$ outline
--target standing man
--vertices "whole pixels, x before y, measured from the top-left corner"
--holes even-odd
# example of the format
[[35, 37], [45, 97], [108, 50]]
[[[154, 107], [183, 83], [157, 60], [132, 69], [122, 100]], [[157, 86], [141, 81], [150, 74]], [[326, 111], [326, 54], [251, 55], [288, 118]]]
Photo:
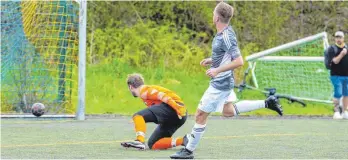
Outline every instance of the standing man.
[[[334, 114], [333, 119], [348, 119], [348, 63], [347, 46], [344, 42], [344, 33], [338, 30], [335, 34], [335, 40], [336, 44], [329, 47], [327, 51], [327, 53], [328, 57], [332, 57], [332, 61], [330, 58], [330, 66], [331, 70], [330, 74], [330, 78], [334, 88], [334, 96], [333, 100], [334, 106]], [[340, 100], [343, 96], [343, 103], [342, 110], [339, 105]], [[341, 114], [340, 112], [342, 112], [342, 116]]]
[[214, 10], [213, 21], [217, 29], [217, 33], [212, 42], [212, 57], [202, 60], [200, 64], [204, 66], [211, 64], [211, 68], [206, 71], [207, 76], [211, 77], [210, 85], [204, 94], [196, 111], [195, 120], [195, 124], [192, 129], [192, 132], [186, 136], [188, 140], [187, 145], [178, 152], [169, 157], [173, 159], [190, 159], [194, 158], [193, 153], [205, 131], [206, 128], [207, 118], [210, 113], [219, 110], [220, 106], [223, 106], [223, 116], [234, 116], [240, 113], [246, 112], [262, 108], [267, 108], [275, 111], [281, 115], [283, 111], [277, 99], [273, 96], [271, 96], [265, 100], [247, 101], [241, 101], [234, 104], [231, 103], [231, 95], [234, 87], [233, 70], [243, 65], [244, 62], [238, 47], [236, 36], [231, 26], [228, 26], [233, 15], [233, 7], [223, 1], [217, 4]]

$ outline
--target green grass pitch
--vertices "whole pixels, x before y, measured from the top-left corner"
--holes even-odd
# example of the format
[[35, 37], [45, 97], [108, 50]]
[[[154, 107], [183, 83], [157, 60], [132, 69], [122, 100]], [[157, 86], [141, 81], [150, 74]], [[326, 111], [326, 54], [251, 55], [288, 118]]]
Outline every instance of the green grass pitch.
[[[202, 159], [230, 159], [234, 158], [241, 159], [251, 158], [256, 159], [264, 158], [269, 159], [274, 158], [283, 159], [316, 158], [314, 159], [328, 158], [332, 159], [335, 158], [348, 159], [348, 141], [348, 121], [345, 120], [335, 121], [328, 118], [268, 118], [239, 118], [227, 119], [219, 117], [211, 117], [208, 122], [208, 126], [203, 138], [195, 152], [195, 158]], [[179, 150], [180, 147], [161, 151], [141, 151], [130, 149], [125, 149], [120, 146], [120, 142], [134, 139], [135, 135], [133, 127], [130, 117], [112, 117], [108, 118], [90, 118], [85, 121], [66, 120], [16, 119], [1, 119], [1, 158], [11, 158], [20, 159], [24, 158], [37, 159], [41, 158], [48, 159], [55, 158], [64, 159], [83, 158], [94, 159], [99, 158], [106, 159], [113, 158], [111, 159], [165, 158]], [[191, 117], [184, 126], [178, 130], [175, 136], [180, 136], [190, 132], [194, 122]], [[148, 124], [148, 128], [147, 137], [149, 137], [155, 126], [154, 124]]]

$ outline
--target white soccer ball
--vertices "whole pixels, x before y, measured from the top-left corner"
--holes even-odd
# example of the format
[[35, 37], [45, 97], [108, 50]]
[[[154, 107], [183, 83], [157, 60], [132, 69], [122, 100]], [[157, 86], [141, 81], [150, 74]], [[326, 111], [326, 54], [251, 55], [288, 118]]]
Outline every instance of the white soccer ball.
[[39, 117], [45, 113], [45, 108], [44, 104], [40, 103], [34, 103], [31, 108], [31, 110], [32, 114], [36, 116], [37, 117]]

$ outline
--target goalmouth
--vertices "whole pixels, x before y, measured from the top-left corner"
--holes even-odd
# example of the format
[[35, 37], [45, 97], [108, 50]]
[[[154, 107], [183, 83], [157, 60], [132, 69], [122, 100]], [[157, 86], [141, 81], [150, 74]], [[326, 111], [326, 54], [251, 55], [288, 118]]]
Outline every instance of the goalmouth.
[[252, 86], [256, 89], [263, 90], [261, 89], [273, 87], [277, 89], [278, 94], [290, 95], [299, 99], [327, 103], [331, 103], [332, 94], [332, 86], [329, 79], [329, 71], [325, 68], [323, 55], [325, 50], [329, 45], [326, 31], [318, 34], [311, 36], [285, 44], [260, 52], [251, 55], [246, 57], [249, 66], [248, 70], [251, 70], [252, 80]]
[[1, 66], [1, 118], [13, 118], [17, 117], [28, 118], [36, 117], [30, 114], [31, 105], [38, 102], [45, 104], [46, 113], [40, 117], [47, 118], [75, 118], [79, 120], [85, 120], [85, 93], [86, 61], [86, 34], [87, 12], [87, 0], [66, 1], [62, 0], [54, 1], [23, 1], [7, 1], [1, 2], [1, 37], [2, 41]]

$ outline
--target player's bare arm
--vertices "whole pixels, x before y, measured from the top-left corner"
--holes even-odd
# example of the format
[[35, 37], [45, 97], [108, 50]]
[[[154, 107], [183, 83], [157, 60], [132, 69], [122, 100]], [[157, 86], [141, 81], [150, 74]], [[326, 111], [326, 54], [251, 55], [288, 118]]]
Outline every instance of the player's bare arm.
[[212, 68], [207, 70], [206, 73], [209, 76], [213, 78], [219, 74], [219, 73], [224, 72], [229, 70], [233, 70], [241, 66], [243, 66], [244, 62], [242, 56], [239, 56], [239, 57], [235, 59], [230, 63], [226, 65], [218, 67], [219, 68]]
[[207, 66], [211, 64], [212, 64], [212, 58], [211, 57], [209, 58], [203, 59], [200, 63], [201, 66]]

